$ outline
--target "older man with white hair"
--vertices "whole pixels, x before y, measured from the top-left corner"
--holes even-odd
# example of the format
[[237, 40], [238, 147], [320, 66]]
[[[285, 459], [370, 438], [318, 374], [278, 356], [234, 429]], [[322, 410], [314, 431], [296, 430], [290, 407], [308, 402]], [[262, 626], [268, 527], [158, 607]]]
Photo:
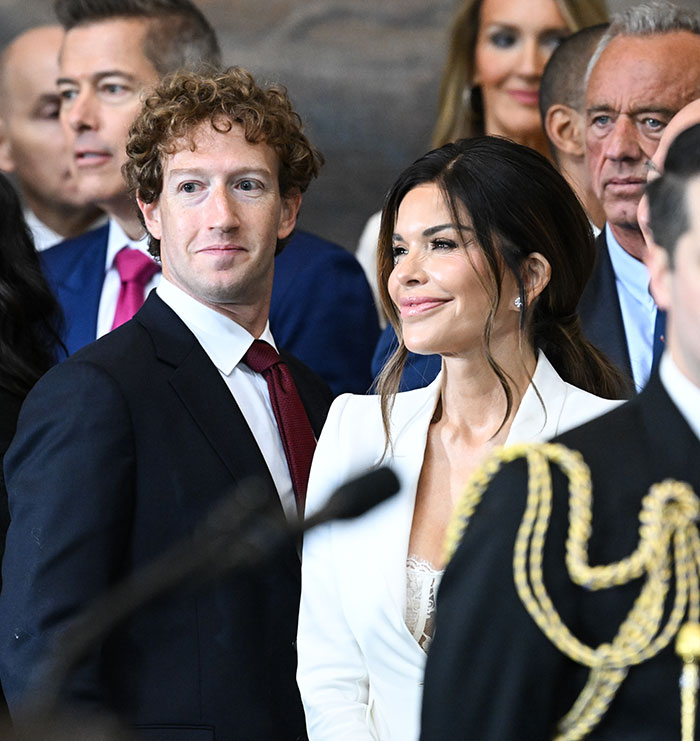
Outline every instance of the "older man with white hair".
[[645, 186], [647, 163], [657, 149], [661, 135], [672, 117], [685, 105], [700, 96], [700, 14], [662, 1], [636, 6], [615, 17], [589, 64], [586, 92], [586, 154], [594, 191], [602, 204], [607, 223], [597, 241], [598, 253], [596, 265], [579, 307], [584, 333], [629, 376], [637, 390], [644, 387], [662, 348], [663, 318], [649, 292], [649, 273], [643, 262], [646, 248], [637, 217], [637, 209]]

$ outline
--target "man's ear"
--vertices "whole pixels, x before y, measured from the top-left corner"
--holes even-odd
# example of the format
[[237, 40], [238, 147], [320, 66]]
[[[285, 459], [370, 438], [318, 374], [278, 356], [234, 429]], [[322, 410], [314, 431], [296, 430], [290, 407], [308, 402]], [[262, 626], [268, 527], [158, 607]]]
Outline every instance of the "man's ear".
[[583, 118], [575, 109], [563, 104], [553, 104], [548, 110], [545, 117], [545, 127], [546, 133], [555, 149], [573, 157], [583, 157], [585, 153]]
[[145, 203], [138, 195], [136, 199], [139, 208], [143, 216], [148, 233], [155, 239], [160, 240], [162, 236], [161, 220], [160, 216], [159, 199], [157, 199], [151, 203]]
[[664, 248], [652, 242], [647, 244], [647, 250], [644, 261], [649, 271], [650, 277], [650, 281], [649, 288], [656, 304], [665, 311], [669, 310], [671, 303], [671, 289], [670, 282], [672, 271], [671, 263], [668, 251]]
[[296, 223], [297, 216], [302, 200], [302, 195], [298, 189], [294, 189], [281, 198], [282, 203], [277, 235], [278, 239], [285, 239], [292, 231]]
[[9, 173], [15, 171], [15, 163], [11, 152], [11, 148], [7, 132], [5, 121], [0, 118], [0, 170]]

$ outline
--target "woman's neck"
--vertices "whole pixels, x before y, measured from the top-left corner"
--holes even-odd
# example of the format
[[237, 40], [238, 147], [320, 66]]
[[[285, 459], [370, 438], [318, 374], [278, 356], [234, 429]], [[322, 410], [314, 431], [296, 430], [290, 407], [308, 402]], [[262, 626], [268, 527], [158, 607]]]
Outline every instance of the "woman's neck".
[[493, 358], [506, 377], [512, 396], [512, 404], [508, 417], [503, 425], [507, 404], [503, 387], [481, 348], [464, 356], [444, 356], [443, 361], [443, 376], [441, 392], [441, 422], [467, 434], [476, 442], [490, 440], [499, 429], [506, 435], [535, 369], [536, 359], [533, 349], [528, 346], [524, 348], [514, 347], [492, 348]]

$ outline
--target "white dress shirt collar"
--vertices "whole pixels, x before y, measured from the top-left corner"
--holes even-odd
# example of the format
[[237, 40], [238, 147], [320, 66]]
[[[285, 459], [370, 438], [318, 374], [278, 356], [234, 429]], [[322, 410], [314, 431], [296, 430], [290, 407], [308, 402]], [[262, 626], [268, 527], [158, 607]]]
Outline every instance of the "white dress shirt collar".
[[606, 223], [605, 232], [608, 251], [615, 276], [616, 287], [635, 386], [639, 391], [646, 385], [652, 368], [654, 330], [657, 311], [653, 298], [649, 291], [649, 273], [645, 265], [627, 252], [616, 240], [609, 225]]
[[[98, 308], [96, 328], [96, 336], [100, 337], [111, 331], [115, 315], [121, 284], [118, 271], [114, 261], [116, 254], [125, 246], [137, 249], [149, 256], [146, 235], [139, 240], [130, 240], [120, 225], [113, 218], [108, 221], [108, 231], [104, 278]], [[144, 291], [145, 296], [158, 285], [161, 275], [160, 270], [152, 276]]]
[[[181, 319], [195, 336], [218, 370], [223, 374], [228, 376], [242, 359], [255, 338], [247, 330], [230, 318], [218, 312], [194, 298], [162, 276], [157, 292], [158, 295]], [[268, 322], [259, 339], [266, 341], [277, 349]]]
[[[30, 208], [24, 208], [24, 217], [27, 225], [32, 233], [37, 252], [43, 251], [67, 239], [67, 238], [56, 232], [38, 218], [38, 217]], [[84, 233], [97, 228], [107, 222], [107, 218], [105, 214], [101, 214], [95, 221], [84, 230]]]
[[24, 209], [24, 215], [25, 221], [32, 234], [36, 251], [43, 251], [65, 239], [39, 219], [33, 211], [29, 209]]
[[664, 352], [661, 359], [659, 370], [661, 381], [669, 396], [687, 422], [696, 436], [700, 441], [700, 388], [684, 375], [673, 359], [670, 352]]
[[621, 281], [636, 300], [649, 311], [655, 311], [656, 307], [652, 296], [649, 291], [650, 276], [647, 268], [644, 263], [631, 255], [617, 242], [609, 225], [605, 225], [605, 236], [611, 261], [616, 278]]
[[147, 235], [145, 233], [140, 239], [134, 240], [129, 238], [126, 234], [123, 229], [114, 219], [110, 219], [108, 237], [105, 269], [108, 270], [113, 266], [115, 256], [125, 246], [142, 251], [146, 255], [150, 256], [148, 249]]

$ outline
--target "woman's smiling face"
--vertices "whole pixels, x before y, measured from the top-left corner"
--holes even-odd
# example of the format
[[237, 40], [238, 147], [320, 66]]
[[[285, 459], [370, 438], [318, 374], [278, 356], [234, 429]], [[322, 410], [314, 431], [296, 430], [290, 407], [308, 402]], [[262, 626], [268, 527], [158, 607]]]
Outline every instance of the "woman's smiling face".
[[[401, 316], [404, 343], [409, 350], [421, 354], [463, 355], [482, 346], [484, 330], [496, 291], [492, 276], [480, 247], [475, 238], [469, 216], [463, 208], [458, 211], [459, 225], [455, 223], [443, 193], [436, 183], [427, 183], [415, 187], [406, 194], [399, 207], [393, 236], [394, 268], [388, 279], [389, 293]], [[517, 284], [510, 272], [504, 271], [501, 306], [497, 309], [494, 334], [504, 330], [518, 332], [518, 313], [504, 308], [510, 298], [518, 295]]]

